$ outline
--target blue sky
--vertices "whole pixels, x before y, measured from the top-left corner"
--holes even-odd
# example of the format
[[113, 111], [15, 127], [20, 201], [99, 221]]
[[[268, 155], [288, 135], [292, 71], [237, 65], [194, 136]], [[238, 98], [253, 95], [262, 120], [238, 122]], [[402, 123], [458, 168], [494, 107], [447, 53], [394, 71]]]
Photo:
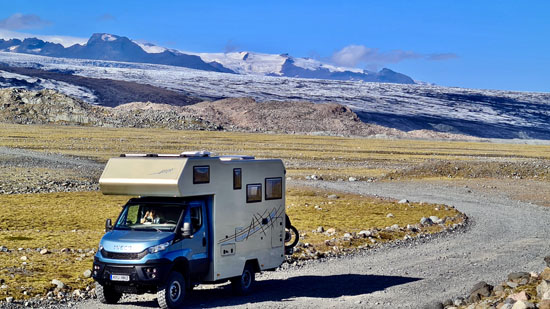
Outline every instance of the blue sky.
[[270, 53], [288, 53], [297, 57], [313, 57], [336, 64], [371, 69], [386, 67], [406, 74], [415, 79], [447, 86], [475, 88], [550, 92], [550, 1], [279, 1], [272, 2], [256, 1], [41, 1], [19, 0], [0, 3], [0, 27], [14, 31], [36, 34], [60, 35], [86, 38], [96, 31], [121, 35], [167, 47], [196, 52], [216, 52], [243, 50]]

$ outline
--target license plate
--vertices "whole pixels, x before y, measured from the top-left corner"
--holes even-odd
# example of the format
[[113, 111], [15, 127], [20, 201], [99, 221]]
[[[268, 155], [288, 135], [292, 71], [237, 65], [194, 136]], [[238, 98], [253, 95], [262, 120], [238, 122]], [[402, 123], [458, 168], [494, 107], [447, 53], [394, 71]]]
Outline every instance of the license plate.
[[130, 281], [130, 276], [128, 275], [111, 275], [110, 278], [113, 281]]

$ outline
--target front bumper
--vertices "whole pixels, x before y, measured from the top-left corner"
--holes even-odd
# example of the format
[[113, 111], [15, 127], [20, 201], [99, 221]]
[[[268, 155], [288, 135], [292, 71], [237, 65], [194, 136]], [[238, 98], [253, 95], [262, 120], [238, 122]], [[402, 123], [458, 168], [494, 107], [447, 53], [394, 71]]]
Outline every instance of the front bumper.
[[[169, 273], [172, 268], [172, 262], [166, 259], [150, 260], [143, 264], [125, 264], [107, 263], [103, 262], [95, 256], [93, 265], [92, 278], [102, 285], [114, 287], [117, 291], [125, 293], [136, 293], [138, 294], [150, 292], [156, 293], [157, 289], [167, 280]], [[116, 281], [112, 280], [112, 275], [117, 275], [128, 276], [129, 281]]]

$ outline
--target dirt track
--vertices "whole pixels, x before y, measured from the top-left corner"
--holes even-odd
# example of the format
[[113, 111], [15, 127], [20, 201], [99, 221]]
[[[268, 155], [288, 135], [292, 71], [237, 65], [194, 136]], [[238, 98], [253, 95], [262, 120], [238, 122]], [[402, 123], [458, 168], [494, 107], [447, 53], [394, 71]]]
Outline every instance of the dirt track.
[[[510, 271], [540, 271], [543, 267], [543, 257], [549, 253], [550, 226], [547, 222], [550, 215], [550, 209], [496, 196], [482, 195], [465, 188], [416, 182], [394, 183], [342, 183], [315, 182], [316, 185], [327, 188], [413, 200], [453, 205], [470, 216], [472, 227], [465, 233], [460, 233], [423, 242], [369, 251], [350, 257], [311, 263], [302, 267], [262, 274], [258, 279], [256, 292], [246, 297], [233, 297], [228, 286], [210, 286], [200, 287], [191, 294], [187, 302], [189, 307], [274, 308], [324, 308], [328, 307], [401, 308], [420, 308], [433, 302], [465, 295], [474, 284], [483, 279], [491, 283], [501, 282]], [[125, 297], [121, 304], [114, 306], [102, 306], [95, 300], [78, 303], [78, 308], [140, 308], [157, 306], [153, 296]]]

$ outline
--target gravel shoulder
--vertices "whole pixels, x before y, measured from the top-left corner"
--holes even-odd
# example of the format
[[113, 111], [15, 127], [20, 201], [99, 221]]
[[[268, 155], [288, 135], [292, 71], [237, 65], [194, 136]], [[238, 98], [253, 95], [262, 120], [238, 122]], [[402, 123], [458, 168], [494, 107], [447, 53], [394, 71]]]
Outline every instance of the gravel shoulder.
[[[452, 205], [469, 216], [471, 221], [469, 231], [425, 241], [421, 240], [362, 252], [349, 257], [310, 262], [299, 267], [293, 267], [258, 276], [257, 291], [248, 297], [233, 297], [227, 285], [200, 287], [189, 296], [188, 307], [277, 308], [327, 308], [332, 307], [403, 308], [419, 308], [437, 301], [465, 295], [474, 284], [481, 280], [493, 283], [502, 281], [507, 273], [514, 271], [539, 271], [544, 268], [543, 257], [548, 254], [549, 248], [547, 237], [550, 233], [550, 226], [546, 223], [550, 209], [491, 194], [481, 194], [466, 188], [446, 184], [426, 183], [421, 181], [368, 183], [364, 182], [306, 182], [330, 190], [338, 190], [366, 194]], [[153, 295], [125, 297], [120, 304], [113, 306], [103, 306], [93, 299], [76, 304], [78, 308], [134, 308], [157, 307]]]
[[98, 189], [97, 181], [105, 164], [92, 161], [84, 158], [67, 156], [59, 154], [41, 152], [24, 149], [11, 148], [0, 146], [0, 176], [0, 194], [33, 193], [77, 191], [89, 191]]

